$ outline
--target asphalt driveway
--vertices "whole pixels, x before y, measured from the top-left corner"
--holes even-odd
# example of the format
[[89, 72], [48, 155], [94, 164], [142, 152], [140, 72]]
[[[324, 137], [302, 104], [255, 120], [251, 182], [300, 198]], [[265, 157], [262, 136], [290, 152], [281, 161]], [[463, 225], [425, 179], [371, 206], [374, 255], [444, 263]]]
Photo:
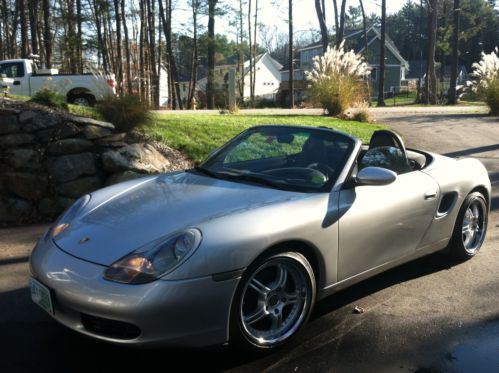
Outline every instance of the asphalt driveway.
[[[465, 113], [415, 114], [409, 112], [376, 110], [377, 119], [391, 125], [405, 137], [408, 146], [419, 147], [456, 156], [464, 155], [478, 157], [488, 166], [495, 187], [493, 209], [486, 243], [477, 257], [463, 264], [454, 263], [439, 255], [430, 256], [394, 269], [339, 293], [319, 303], [308, 326], [290, 347], [269, 356], [250, 356], [229, 350], [201, 351], [135, 350], [111, 346], [82, 337], [60, 326], [30, 301], [28, 288], [28, 255], [37, 237], [42, 234], [47, 226], [35, 226], [0, 230], [0, 372], [14, 372], [133, 371], [155, 371], [312, 372], [454, 372], [499, 372], [499, 222], [499, 122], [497, 118]], [[356, 305], [366, 311], [360, 314], [352, 312]]]

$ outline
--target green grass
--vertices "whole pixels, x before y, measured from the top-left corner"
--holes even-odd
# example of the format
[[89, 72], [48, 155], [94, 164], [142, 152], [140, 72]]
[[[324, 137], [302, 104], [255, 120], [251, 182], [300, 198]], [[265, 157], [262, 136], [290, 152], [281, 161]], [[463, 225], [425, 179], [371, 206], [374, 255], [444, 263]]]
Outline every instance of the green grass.
[[92, 118], [98, 120], [104, 120], [101, 115], [94, 107], [82, 106], [72, 104], [68, 104], [68, 111], [73, 114], [79, 116], [87, 117]]
[[213, 150], [219, 147], [235, 135], [252, 126], [266, 124], [280, 124], [316, 126], [325, 126], [346, 132], [359, 138], [364, 142], [368, 142], [374, 130], [387, 128], [383, 125], [348, 121], [322, 116], [300, 115], [223, 115], [201, 114], [161, 114], [155, 113], [153, 117], [153, 124], [144, 129], [147, 134], [173, 148], [181, 151], [189, 158], [197, 162], [201, 161]]

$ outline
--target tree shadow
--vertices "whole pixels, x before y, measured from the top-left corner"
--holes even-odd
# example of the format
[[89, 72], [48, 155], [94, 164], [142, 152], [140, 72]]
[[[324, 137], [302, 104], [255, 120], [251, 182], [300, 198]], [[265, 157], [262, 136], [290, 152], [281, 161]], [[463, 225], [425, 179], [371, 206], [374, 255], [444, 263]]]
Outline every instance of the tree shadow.
[[459, 151], [451, 152], [443, 154], [444, 156], [453, 157], [458, 157], [487, 152], [494, 151], [499, 149], [499, 144], [492, 144], [494, 145], [490, 145], [472, 148], [466, 149]]

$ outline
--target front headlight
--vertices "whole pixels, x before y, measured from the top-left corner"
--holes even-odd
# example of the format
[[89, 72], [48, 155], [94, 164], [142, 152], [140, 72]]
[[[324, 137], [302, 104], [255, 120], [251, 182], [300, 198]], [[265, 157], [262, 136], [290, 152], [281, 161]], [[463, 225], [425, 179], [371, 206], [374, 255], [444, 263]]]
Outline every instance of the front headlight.
[[144, 250], [139, 250], [135, 251], [114, 263], [104, 271], [104, 278], [111, 281], [130, 284], [141, 284], [153, 281], [163, 276], [177, 267], [190, 257], [199, 246], [203, 237], [198, 229], [191, 228], [160, 242], [156, 242]]
[[47, 232], [45, 236], [45, 240], [54, 238], [60, 234], [69, 227], [71, 223], [80, 211], [87, 205], [91, 198], [90, 195], [85, 195], [77, 200], [76, 202], [67, 209], [55, 223]]

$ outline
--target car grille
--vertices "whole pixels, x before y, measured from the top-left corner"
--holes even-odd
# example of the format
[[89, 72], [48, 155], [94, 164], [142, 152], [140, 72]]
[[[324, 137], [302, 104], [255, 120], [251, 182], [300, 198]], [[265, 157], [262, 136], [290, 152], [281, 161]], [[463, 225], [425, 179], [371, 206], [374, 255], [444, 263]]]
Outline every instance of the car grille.
[[89, 331], [97, 334], [102, 336], [121, 339], [134, 339], [138, 337], [141, 333], [140, 329], [136, 326], [132, 324], [124, 322], [102, 318], [93, 316], [86, 314], [81, 314], [81, 321], [85, 329]]

